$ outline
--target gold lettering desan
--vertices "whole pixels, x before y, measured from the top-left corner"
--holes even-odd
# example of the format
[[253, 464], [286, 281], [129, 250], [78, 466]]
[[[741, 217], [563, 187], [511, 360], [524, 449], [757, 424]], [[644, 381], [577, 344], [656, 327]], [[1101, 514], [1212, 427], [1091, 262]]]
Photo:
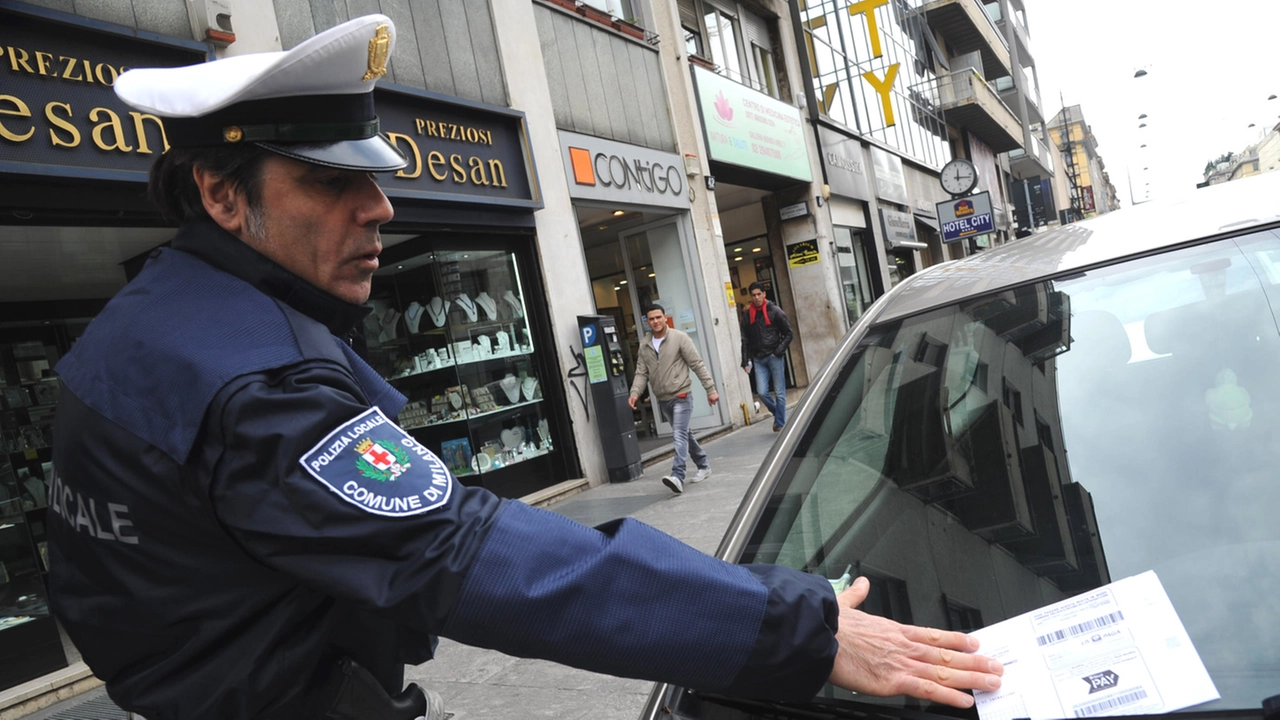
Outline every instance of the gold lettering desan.
[[[124, 138], [124, 132], [120, 118], [115, 112], [107, 108], [95, 107], [90, 111], [89, 116], [90, 121], [100, 123], [93, 128], [92, 135], [93, 141], [98, 148], [106, 151], [119, 150], [127, 153], [133, 150], [132, 146], [128, 145]], [[106, 130], [111, 130], [113, 138], [110, 144], [103, 138]], [[99, 118], [104, 115], [108, 118], [99, 122]]]
[[445, 156], [440, 152], [434, 150], [428, 153], [427, 160], [428, 171], [435, 180], [440, 181], [445, 181], [448, 177], [448, 173], [442, 169], [438, 171], [436, 167], [445, 165]]
[[[167, 152], [170, 148], [162, 119], [152, 114], [129, 111], [132, 122], [133, 138], [125, 131], [126, 124], [116, 112], [104, 107], [95, 107], [88, 113], [88, 120], [94, 123], [91, 133], [94, 144], [101, 150], [125, 153], [151, 154]], [[44, 104], [43, 117], [50, 124], [47, 128], [50, 147], [58, 148], [78, 148], [83, 140], [82, 130], [75, 125], [76, 115], [70, 102], [54, 100]], [[33, 118], [31, 108], [17, 96], [0, 94], [0, 139], [15, 143], [21, 143], [31, 139], [35, 134], [36, 128], [33, 122], [29, 127], [18, 127], [16, 122], [2, 117]], [[153, 124], [152, 137], [148, 136], [148, 126]], [[137, 147], [131, 145], [135, 140]]]
[[407, 168], [399, 170], [395, 173], [395, 177], [410, 179], [415, 179], [421, 175], [422, 169], [422, 160], [418, 147], [409, 136], [400, 133], [388, 132], [387, 137], [391, 141], [392, 145], [399, 149], [401, 140], [405, 141], [408, 145], [412, 152], [413, 161], [409, 167], [412, 167], [412, 172], [406, 172]]
[[[50, 123], [70, 135], [67, 139], [60, 138], [53, 127], [49, 129], [50, 140], [53, 146], [74, 148], [79, 146], [81, 142], [81, 135], [78, 129], [69, 121], [72, 116], [72, 109], [69, 103], [51, 102], [45, 106], [45, 114]], [[65, 112], [67, 118], [61, 118], [54, 114], [54, 108], [62, 108]]]
[[[31, 117], [30, 109], [24, 102], [15, 96], [9, 95], [0, 95], [0, 115], [6, 115], [27, 118]], [[0, 138], [17, 143], [23, 142], [29, 139], [35, 132], [34, 125], [24, 134], [19, 134], [6, 127], [4, 123], [0, 121]], [[7, 109], [3, 103], [9, 103], [13, 104], [13, 109]]]

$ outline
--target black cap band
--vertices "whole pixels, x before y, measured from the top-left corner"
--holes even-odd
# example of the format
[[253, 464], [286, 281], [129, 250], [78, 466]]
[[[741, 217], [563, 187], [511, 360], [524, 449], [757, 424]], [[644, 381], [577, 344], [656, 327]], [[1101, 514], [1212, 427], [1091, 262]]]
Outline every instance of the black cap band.
[[172, 147], [203, 147], [246, 142], [305, 143], [337, 142], [347, 140], [362, 140], [378, 135], [379, 123], [375, 113], [372, 92], [353, 94], [282, 97], [238, 103], [208, 115], [196, 118], [165, 118], [166, 137]]

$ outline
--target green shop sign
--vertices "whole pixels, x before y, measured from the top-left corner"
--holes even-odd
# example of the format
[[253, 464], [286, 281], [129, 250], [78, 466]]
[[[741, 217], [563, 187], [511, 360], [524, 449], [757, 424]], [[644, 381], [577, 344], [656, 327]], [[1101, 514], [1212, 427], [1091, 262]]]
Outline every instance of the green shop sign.
[[700, 67], [693, 67], [710, 160], [763, 171], [807, 182], [812, 181], [808, 152], [805, 143], [801, 113], [798, 109]]

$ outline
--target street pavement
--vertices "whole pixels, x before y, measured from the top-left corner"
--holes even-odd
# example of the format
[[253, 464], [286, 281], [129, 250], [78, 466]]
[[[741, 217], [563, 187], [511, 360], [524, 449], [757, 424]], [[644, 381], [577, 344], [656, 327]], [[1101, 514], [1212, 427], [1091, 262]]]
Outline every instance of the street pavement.
[[[537, 718], [612, 720], [636, 720], [652, 686], [652, 682], [614, 678], [541, 660], [521, 659], [493, 651], [469, 647], [442, 638], [434, 661], [406, 668], [406, 680], [439, 692], [454, 720], [526, 720]], [[675, 495], [659, 481], [670, 470], [669, 458], [648, 464], [643, 477], [629, 483], [601, 485], [573, 496], [548, 508], [591, 526], [626, 515], [660, 529], [704, 552], [713, 554], [760, 463], [775, 438], [767, 413], [763, 421], [713, 438], [704, 444], [714, 474], [699, 484], [686, 483], [683, 495]]]

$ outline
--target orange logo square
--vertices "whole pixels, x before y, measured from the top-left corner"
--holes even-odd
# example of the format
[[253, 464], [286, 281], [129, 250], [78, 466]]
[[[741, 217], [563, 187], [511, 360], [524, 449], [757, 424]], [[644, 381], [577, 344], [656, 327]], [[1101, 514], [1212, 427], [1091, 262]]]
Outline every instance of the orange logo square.
[[573, 170], [574, 180], [577, 184], [595, 186], [596, 181], [591, 163], [591, 156], [589, 151], [585, 149], [573, 147], [568, 147]]

